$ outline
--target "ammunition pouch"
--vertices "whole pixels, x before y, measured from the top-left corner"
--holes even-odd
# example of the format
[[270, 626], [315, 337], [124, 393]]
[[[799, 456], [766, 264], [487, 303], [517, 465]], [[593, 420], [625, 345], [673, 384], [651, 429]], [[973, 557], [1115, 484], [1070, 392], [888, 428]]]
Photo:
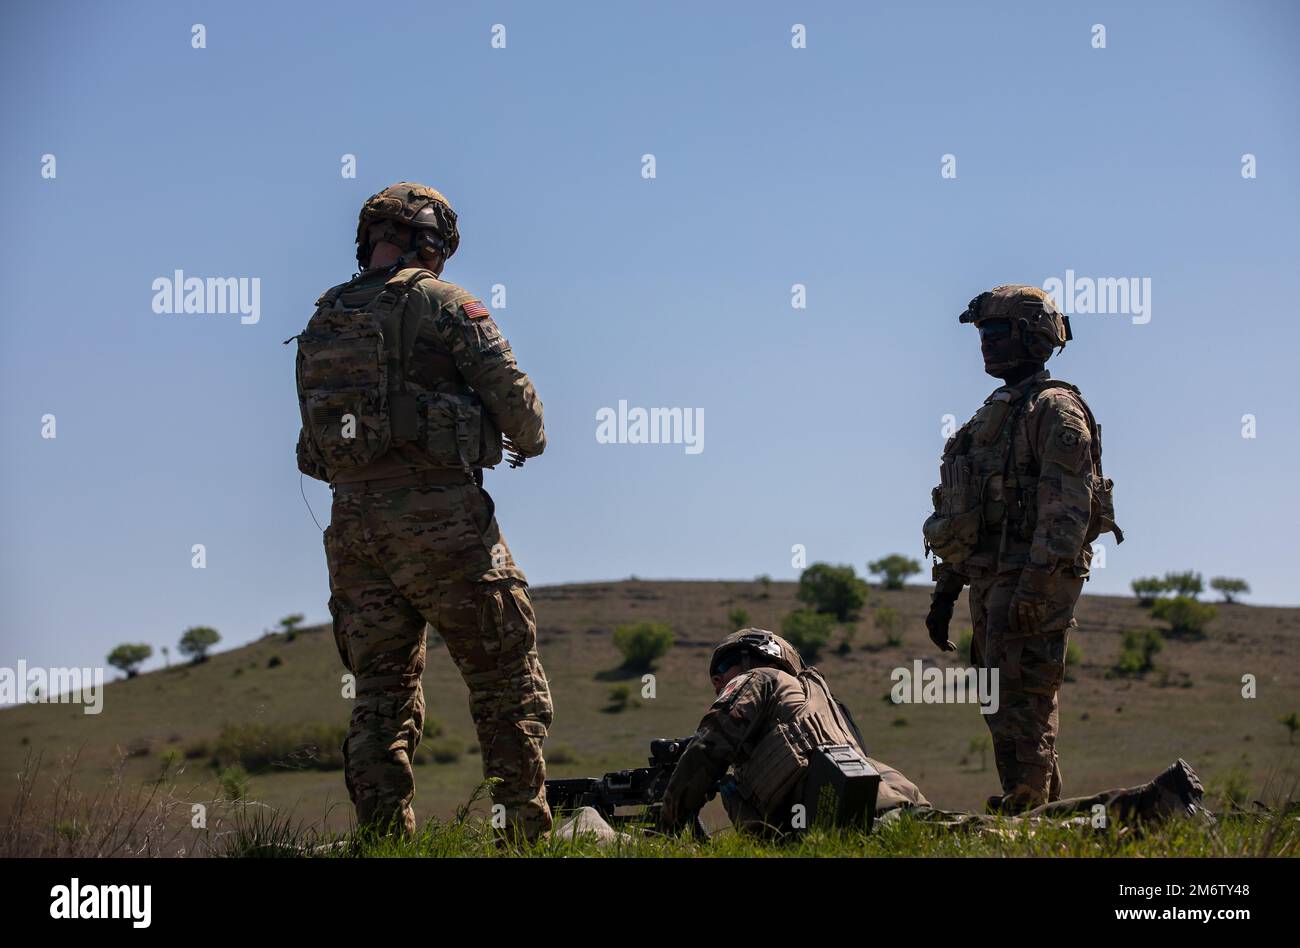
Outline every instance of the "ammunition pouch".
[[438, 466], [471, 469], [496, 466], [502, 460], [502, 435], [475, 393], [422, 392], [415, 396], [417, 422], [420, 434], [417, 439], [424, 454]]
[[932, 551], [946, 562], [956, 564], [965, 560], [977, 550], [984, 514], [981, 481], [971, 475], [969, 459], [962, 457], [944, 458], [941, 468], [941, 484], [932, 490], [933, 512], [922, 525], [926, 554]]
[[869, 833], [874, 822], [881, 776], [861, 753], [850, 745], [819, 745], [810, 756], [804, 798], [809, 826], [826, 826], [864, 828]]

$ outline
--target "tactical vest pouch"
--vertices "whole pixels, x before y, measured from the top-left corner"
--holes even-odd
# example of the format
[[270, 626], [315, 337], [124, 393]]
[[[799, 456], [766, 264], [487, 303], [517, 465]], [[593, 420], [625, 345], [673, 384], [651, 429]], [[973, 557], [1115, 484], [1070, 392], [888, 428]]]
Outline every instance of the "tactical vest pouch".
[[810, 750], [801, 734], [788, 724], [781, 721], [762, 738], [744, 765], [736, 768], [736, 781], [751, 803], [765, 819], [780, 825], [788, 820], [791, 814], [774, 812], [775, 808], [786, 802], [808, 764]]
[[[470, 468], [491, 467], [501, 460], [501, 436], [476, 395], [441, 392], [425, 392], [418, 396], [424, 431], [423, 448], [429, 458], [440, 466]], [[495, 458], [492, 453], [495, 441]]]
[[1092, 510], [1088, 529], [1085, 537], [1086, 543], [1091, 543], [1103, 533], [1110, 532], [1115, 534], [1117, 544], [1123, 541], [1123, 533], [1116, 523], [1113, 497], [1114, 485], [1112, 479], [1096, 474], [1090, 477], [1090, 486], [1092, 497]]
[[354, 310], [318, 310], [298, 339], [297, 380], [303, 427], [299, 442], [299, 465], [314, 478], [324, 471], [330, 480], [339, 472], [371, 463], [388, 452], [391, 442], [388, 399], [388, 368], [381, 325], [370, 313]]
[[941, 468], [941, 484], [932, 490], [933, 512], [922, 525], [927, 554], [932, 551], [948, 563], [961, 563], [977, 550], [983, 513], [981, 482], [972, 476], [968, 459], [960, 457], [944, 458]]
[[420, 440], [420, 407], [418, 398], [414, 393], [398, 391], [389, 394], [389, 413], [393, 444], [401, 445]]
[[808, 773], [804, 796], [808, 826], [829, 826], [863, 828], [869, 832], [874, 822], [881, 776], [854, 746], [848, 745], [819, 745], [810, 755]]

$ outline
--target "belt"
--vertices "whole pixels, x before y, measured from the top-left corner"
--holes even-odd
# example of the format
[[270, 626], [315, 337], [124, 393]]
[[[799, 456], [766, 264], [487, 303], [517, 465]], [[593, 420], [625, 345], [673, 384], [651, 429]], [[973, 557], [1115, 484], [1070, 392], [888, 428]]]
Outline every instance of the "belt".
[[476, 471], [473, 478], [460, 469], [432, 469], [415, 473], [389, 477], [335, 484], [331, 485], [335, 493], [351, 494], [414, 487], [447, 486], [458, 486], [477, 482], [477, 478], [482, 476]]

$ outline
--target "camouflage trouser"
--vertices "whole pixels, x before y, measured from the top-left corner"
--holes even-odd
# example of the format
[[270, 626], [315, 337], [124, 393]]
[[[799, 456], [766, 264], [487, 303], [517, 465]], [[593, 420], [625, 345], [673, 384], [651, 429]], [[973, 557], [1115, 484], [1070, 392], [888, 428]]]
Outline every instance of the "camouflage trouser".
[[535, 619], [523, 573], [517, 569], [497, 525], [490, 497], [473, 483], [462, 485], [410, 487], [364, 492], [336, 491], [331, 524], [325, 535], [336, 643], [344, 664], [356, 677], [357, 694], [344, 747], [346, 781], [359, 823], [407, 832], [415, 830], [413, 756], [422, 734], [425, 707], [420, 677], [425, 667], [425, 623], [441, 636], [469, 689], [470, 711], [479, 736], [485, 776], [501, 778], [492, 800], [505, 807], [506, 827], [534, 837], [550, 829], [552, 819], [545, 800], [542, 745], [553, 715], [549, 687], [537, 655]]
[[1030, 809], [1010, 818], [992, 815], [936, 809], [927, 805], [897, 808], [886, 813], [882, 819], [887, 822], [908, 817], [942, 825], [948, 828], [975, 830], [1049, 820], [1066, 821], [1081, 817], [1088, 821], [1096, 819], [1098, 806], [1104, 810], [1106, 822], [1121, 826], [1135, 826], [1143, 816], [1144, 805], [1149, 801], [1151, 794], [1148, 784], [1138, 787], [1113, 789], [1088, 797], [1055, 800]]
[[1059, 726], [1058, 693], [1063, 680], [1068, 631], [1077, 626], [1072, 614], [1084, 580], [1067, 574], [1055, 578], [1049, 592], [1048, 615], [1038, 635], [1013, 636], [1008, 623], [1009, 604], [1020, 574], [1006, 573], [971, 581], [969, 592], [973, 635], [972, 664], [998, 670], [999, 710], [985, 717], [992, 737], [995, 760], [1003, 791], [1004, 806], [1010, 810], [1024, 810], [1061, 798], [1061, 777], [1055, 744]]

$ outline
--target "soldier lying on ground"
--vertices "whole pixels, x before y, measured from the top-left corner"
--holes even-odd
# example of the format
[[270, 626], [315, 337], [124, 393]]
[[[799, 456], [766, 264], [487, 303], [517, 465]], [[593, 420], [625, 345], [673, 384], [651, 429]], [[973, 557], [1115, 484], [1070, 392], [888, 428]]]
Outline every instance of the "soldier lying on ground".
[[[664, 794], [662, 816], [666, 828], [675, 831], [688, 824], [717, 786], [731, 823], [739, 829], [768, 834], [790, 832], [796, 804], [802, 801], [810, 750], [822, 744], [850, 744], [881, 774], [876, 813], [888, 820], [904, 813], [950, 825], [978, 826], [995, 818], [936, 810], [912, 781], [890, 765], [865, 756], [865, 743], [847, 708], [832, 695], [824, 678], [815, 668], [804, 665], [794, 647], [772, 632], [750, 628], [726, 636], [711, 656], [710, 675], [717, 697], [682, 756]], [[1122, 825], [1155, 824], [1172, 816], [1204, 814], [1201, 782], [1188, 764], [1181, 759], [1150, 782], [1137, 787], [1111, 790], [1090, 797], [1061, 800], [1039, 806], [1019, 818], [1095, 816], [1097, 806], [1105, 807], [1106, 819]]]

